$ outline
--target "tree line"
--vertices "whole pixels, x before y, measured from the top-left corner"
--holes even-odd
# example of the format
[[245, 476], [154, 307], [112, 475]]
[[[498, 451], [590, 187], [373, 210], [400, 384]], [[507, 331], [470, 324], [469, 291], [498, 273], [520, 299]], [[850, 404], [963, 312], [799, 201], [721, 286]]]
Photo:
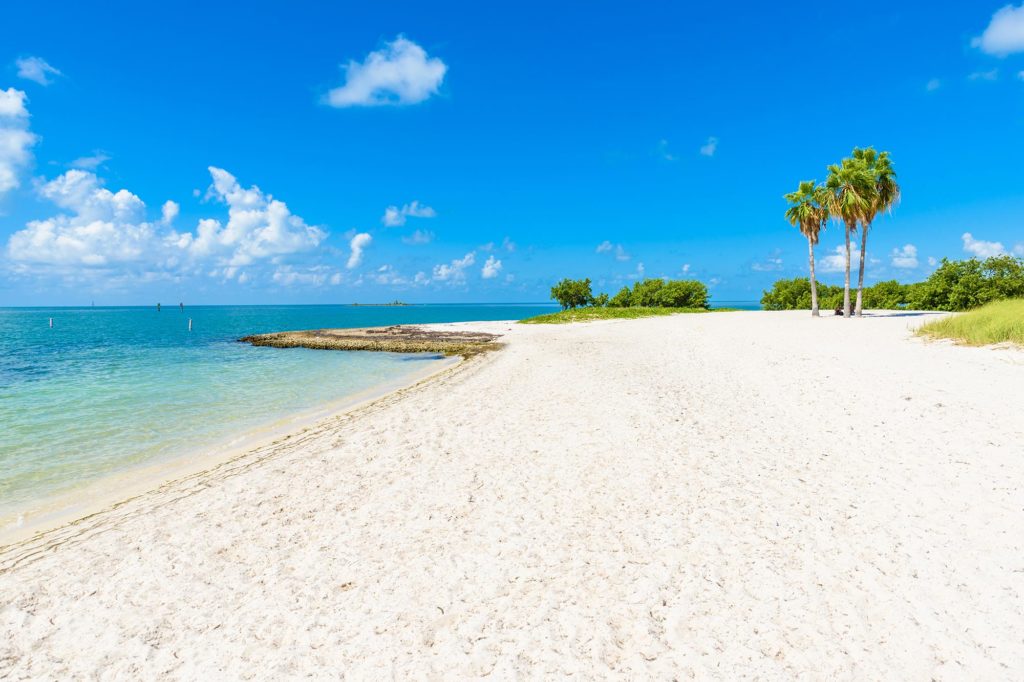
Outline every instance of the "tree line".
[[851, 317], [850, 277], [851, 273], [851, 236], [860, 228], [861, 242], [855, 315], [861, 317], [864, 303], [864, 289], [863, 285], [868, 233], [877, 216], [892, 209], [899, 202], [901, 190], [896, 180], [896, 174], [888, 151], [876, 152], [873, 147], [854, 148], [852, 156], [827, 167], [828, 176], [823, 184], [813, 180], [800, 182], [797, 190], [783, 196], [789, 204], [785, 218], [802, 233], [808, 241], [810, 274], [809, 282], [812, 316], [819, 316], [819, 301], [815, 270], [814, 248], [830, 219], [842, 226], [845, 239], [845, 279], [842, 303], [843, 315]]
[[577, 280], [565, 278], [551, 288], [551, 298], [559, 303], [563, 310], [589, 306], [625, 308], [632, 307], [656, 307], [698, 309], [709, 309], [709, 294], [705, 284], [696, 280], [667, 280], [659, 278], [650, 278], [638, 281], [631, 287], [625, 286], [612, 298], [605, 293], [594, 296], [592, 289], [592, 284], [589, 278]]
[[[924, 281], [904, 285], [894, 280], [879, 282], [863, 290], [863, 304], [868, 308], [958, 311], [973, 309], [993, 301], [1014, 298], [1024, 298], [1024, 259], [1006, 255], [981, 260], [974, 258], [959, 261], [943, 259], [939, 267]], [[807, 277], [777, 280], [771, 289], [763, 292], [761, 307], [766, 310], [795, 310], [812, 308], [815, 289]], [[819, 284], [816, 293], [823, 306], [830, 307], [843, 303], [843, 287]]]

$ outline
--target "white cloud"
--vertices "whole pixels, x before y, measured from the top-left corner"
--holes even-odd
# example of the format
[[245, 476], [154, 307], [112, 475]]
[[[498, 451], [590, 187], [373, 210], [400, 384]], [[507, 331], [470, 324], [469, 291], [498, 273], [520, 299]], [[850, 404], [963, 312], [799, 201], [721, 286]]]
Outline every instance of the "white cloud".
[[700, 148], [700, 154], [704, 156], [711, 157], [716, 153], [719, 141], [718, 138], [712, 136], [708, 138], [706, 143]]
[[994, 81], [998, 79], [998, 69], [995, 68], [988, 71], [972, 72], [974, 73], [969, 74], [968, 79], [974, 81]]
[[396, 286], [408, 284], [408, 280], [397, 272], [391, 264], [386, 264], [379, 267], [372, 277], [375, 282], [379, 284]]
[[179, 214], [180, 210], [180, 206], [175, 202], [171, 200], [167, 200], [162, 207], [162, 222], [166, 225], [170, 225]]
[[61, 208], [70, 211], [72, 215], [60, 214], [50, 219], [30, 221], [24, 229], [13, 234], [9, 239], [7, 251], [12, 261], [51, 265], [78, 265], [93, 267], [137, 261], [151, 256], [159, 241], [152, 225], [144, 220], [145, 205], [139, 197], [124, 189], [115, 193], [101, 187], [97, 176], [85, 171], [72, 170], [36, 188], [39, 196], [49, 200]]
[[28, 124], [29, 114], [25, 105], [26, 97], [24, 92], [11, 88], [0, 90], [0, 198], [10, 191], [20, 186], [20, 173], [32, 160], [31, 148], [37, 140], [37, 136], [30, 132]]
[[1013, 250], [1013, 254], [1020, 257], [1024, 257], [1024, 241], [1014, 246]]
[[80, 157], [70, 162], [69, 166], [77, 169], [94, 171], [106, 162], [112, 158], [102, 151], [96, 150], [92, 155]]
[[487, 279], [491, 279], [497, 277], [502, 268], [502, 262], [492, 255], [488, 257], [481, 271], [482, 278]]
[[507, 235], [502, 242], [502, 246], [506, 251], [510, 253], [515, 252], [517, 247], [516, 243], [511, 240]]
[[594, 252], [599, 253], [609, 253], [613, 252], [617, 261], [627, 261], [631, 259], [631, 257], [620, 244], [612, 244], [610, 241], [606, 240], [598, 245]]
[[432, 208], [421, 204], [414, 200], [412, 203], [403, 205], [400, 209], [396, 206], [388, 206], [386, 209], [381, 221], [385, 226], [392, 227], [405, 225], [408, 217], [425, 218], [432, 218], [437, 216], [436, 211]]
[[[837, 246], [832, 253], [819, 259], [817, 263], [819, 269], [824, 272], [845, 272], [845, 246]], [[851, 246], [851, 269], [855, 271], [858, 267], [860, 253], [860, 249], [856, 246]]]
[[919, 264], [917, 256], [917, 248], [911, 244], [907, 244], [900, 248], [894, 248], [891, 253], [891, 265], [896, 268], [909, 269], [917, 268]]
[[64, 211], [53, 217], [32, 221], [8, 239], [7, 254], [17, 265], [33, 264], [32, 273], [40, 276], [48, 271], [81, 277], [94, 270], [104, 272], [107, 276], [140, 279], [202, 273], [226, 279], [252, 277], [241, 269], [258, 261], [271, 261], [316, 247], [327, 235], [322, 229], [306, 225], [302, 219], [291, 214], [286, 205], [256, 188], [242, 189], [233, 176], [222, 169], [209, 168], [214, 181], [208, 194], [229, 206], [227, 225], [211, 218], [200, 219], [194, 232], [177, 232], [168, 225], [177, 213], [177, 203], [165, 202], [159, 223], [147, 220], [145, 202], [126, 188], [112, 193], [93, 172], [74, 169], [36, 187], [37, 194]]
[[688, 274], [690, 272], [691, 266], [689, 263], [684, 263], [681, 268], [681, 272], [684, 274]]
[[435, 265], [433, 269], [433, 279], [437, 281], [449, 282], [455, 284], [464, 282], [465, 278], [465, 269], [475, 264], [475, 252], [468, 252], [463, 258], [453, 260], [448, 264], [443, 264]]
[[962, 235], [963, 247], [965, 251], [973, 256], [980, 258], [986, 258], [1001, 255], [1006, 253], [1005, 249], [1002, 243], [998, 242], [985, 241], [975, 239], [969, 232]]
[[427, 244], [434, 240], [434, 232], [427, 231], [415, 230], [413, 233], [402, 238], [403, 243], [414, 245], [418, 245]]
[[925, 87], [927, 91], [932, 92], [938, 90], [942, 84], [940, 79], [936, 78], [931, 78], [927, 83]]
[[209, 170], [213, 181], [206, 195], [227, 204], [230, 211], [226, 225], [215, 219], [200, 219], [196, 234], [186, 233], [180, 236], [179, 245], [195, 258], [217, 257], [219, 263], [226, 268], [226, 274], [230, 274], [230, 269], [263, 259], [311, 250], [319, 245], [328, 235], [321, 228], [307, 225], [301, 218], [292, 214], [285, 203], [263, 192], [255, 185], [247, 189], [243, 188], [232, 174], [225, 170], [211, 166]]
[[935, 267], [938, 263], [938, 259], [933, 256], [929, 256], [927, 260], [928, 264], [931, 267]]
[[362, 260], [364, 250], [372, 243], [372, 236], [367, 233], [358, 233], [350, 239], [350, 247], [351, 253], [346, 265], [349, 270], [359, 266]]
[[988, 26], [982, 34], [972, 40], [972, 46], [979, 48], [985, 53], [1001, 57], [1012, 53], [1024, 51], [1024, 3], [1019, 8], [1009, 4], [995, 12]]
[[422, 47], [400, 35], [381, 50], [371, 52], [362, 63], [351, 61], [345, 66], [345, 85], [329, 90], [326, 97], [327, 104], [336, 107], [394, 105], [419, 103], [437, 93], [448, 68], [439, 58], [430, 58]]
[[50, 75], [59, 76], [63, 74], [60, 71], [52, 66], [43, 59], [38, 57], [31, 56], [24, 58], [20, 58], [15, 61], [18, 68], [17, 76], [21, 78], [33, 81], [44, 86], [49, 85], [52, 81], [49, 77]]

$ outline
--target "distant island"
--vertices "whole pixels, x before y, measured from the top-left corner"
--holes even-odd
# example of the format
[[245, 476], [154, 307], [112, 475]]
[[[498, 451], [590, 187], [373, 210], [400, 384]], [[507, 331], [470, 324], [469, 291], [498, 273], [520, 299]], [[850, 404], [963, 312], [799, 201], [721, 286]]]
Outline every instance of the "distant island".
[[411, 304], [396, 300], [388, 303], [352, 303], [351, 306], [360, 306], [365, 307], [369, 306], [378, 307], [384, 307], [407, 306]]

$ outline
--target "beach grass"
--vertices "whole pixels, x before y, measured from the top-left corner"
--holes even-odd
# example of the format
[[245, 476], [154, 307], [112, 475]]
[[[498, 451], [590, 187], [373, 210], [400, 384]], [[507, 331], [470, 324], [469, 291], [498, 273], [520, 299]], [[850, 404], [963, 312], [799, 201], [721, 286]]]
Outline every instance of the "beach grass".
[[599, 320], [622, 319], [635, 319], [656, 316], [661, 316], [685, 313], [696, 313], [719, 312], [727, 309], [679, 308], [657, 307], [584, 307], [564, 310], [554, 313], [537, 316], [521, 320], [522, 324], [561, 324]]
[[960, 344], [976, 346], [989, 345], [1009, 342], [1024, 347], [1024, 299], [1011, 299], [992, 302], [974, 310], [947, 317], [925, 324], [917, 330], [918, 334], [926, 337], [950, 339]]

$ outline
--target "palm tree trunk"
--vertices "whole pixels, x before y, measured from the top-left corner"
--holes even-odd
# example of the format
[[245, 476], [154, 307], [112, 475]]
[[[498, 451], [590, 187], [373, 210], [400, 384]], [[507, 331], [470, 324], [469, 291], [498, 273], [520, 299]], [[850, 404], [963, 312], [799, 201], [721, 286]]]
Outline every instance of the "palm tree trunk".
[[851, 317], [850, 285], [851, 255], [850, 234], [852, 229], [849, 221], [845, 221], [844, 225], [845, 241], [845, 270], [844, 299], [843, 308], [845, 317]]
[[862, 224], [862, 241], [859, 261], [859, 271], [858, 286], [856, 300], [856, 316], [861, 318], [862, 314], [863, 284], [865, 267], [866, 247], [866, 243], [870, 224]]
[[816, 285], [815, 266], [814, 249], [812, 240], [808, 237], [809, 253], [810, 281], [811, 293], [812, 316], [816, 317], [820, 317], [818, 298]]

